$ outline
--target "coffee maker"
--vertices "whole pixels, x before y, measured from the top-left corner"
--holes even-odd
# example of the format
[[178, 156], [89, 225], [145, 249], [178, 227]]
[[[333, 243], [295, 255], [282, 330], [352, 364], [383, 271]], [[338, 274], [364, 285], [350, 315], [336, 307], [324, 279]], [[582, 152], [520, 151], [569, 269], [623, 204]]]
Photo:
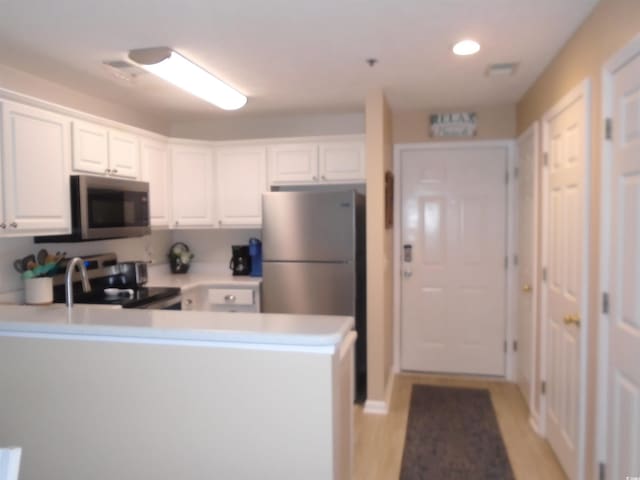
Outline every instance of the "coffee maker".
[[251, 271], [251, 258], [249, 249], [249, 245], [232, 245], [232, 256], [230, 262], [229, 267], [232, 271], [234, 276], [249, 275]]

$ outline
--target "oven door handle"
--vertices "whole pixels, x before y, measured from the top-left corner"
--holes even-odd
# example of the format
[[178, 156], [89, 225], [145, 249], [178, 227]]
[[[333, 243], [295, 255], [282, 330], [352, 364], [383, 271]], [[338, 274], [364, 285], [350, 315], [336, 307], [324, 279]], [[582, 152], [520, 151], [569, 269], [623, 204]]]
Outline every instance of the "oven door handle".
[[164, 309], [173, 305], [180, 304], [182, 300], [180, 295], [179, 295], [151, 302], [147, 304], [141, 305], [135, 308], [144, 309]]

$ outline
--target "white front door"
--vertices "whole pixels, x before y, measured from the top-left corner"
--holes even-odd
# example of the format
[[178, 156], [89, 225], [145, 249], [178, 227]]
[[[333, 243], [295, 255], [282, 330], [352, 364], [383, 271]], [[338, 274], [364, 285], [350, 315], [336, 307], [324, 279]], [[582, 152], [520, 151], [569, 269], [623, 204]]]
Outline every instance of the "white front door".
[[607, 423], [608, 427], [607, 478], [640, 478], [640, 54], [630, 61], [612, 73], [611, 79], [614, 135], [612, 145], [610, 193], [610, 207], [611, 235], [608, 254], [610, 265], [610, 292], [608, 382], [608, 408]]
[[508, 151], [504, 146], [487, 146], [480, 144], [470, 146], [431, 147], [425, 146], [408, 147], [400, 150], [402, 219], [403, 270], [401, 318], [401, 367], [406, 370], [493, 375], [505, 375], [505, 325], [506, 175]]
[[517, 373], [516, 377], [522, 393], [531, 409], [532, 405], [532, 386], [534, 371], [533, 351], [535, 351], [536, 327], [535, 315], [536, 279], [535, 239], [537, 234], [535, 208], [535, 201], [537, 158], [538, 124], [536, 123], [520, 137], [517, 144], [518, 158], [518, 282], [517, 336], [518, 348]]
[[586, 274], [587, 264], [585, 256], [588, 246], [588, 233], [585, 218], [585, 200], [587, 153], [585, 137], [586, 115], [586, 102], [584, 89], [580, 88], [573, 92], [545, 117], [545, 149], [547, 156], [547, 187], [545, 191], [548, 213], [545, 217], [544, 225], [547, 247], [547, 279], [545, 319], [547, 336], [546, 341], [546, 420], [547, 438], [570, 479], [578, 478], [579, 443], [581, 434], [579, 424], [580, 398], [583, 394], [581, 382], [581, 344], [580, 331], [584, 326], [584, 314], [583, 303], [586, 298], [587, 287]]

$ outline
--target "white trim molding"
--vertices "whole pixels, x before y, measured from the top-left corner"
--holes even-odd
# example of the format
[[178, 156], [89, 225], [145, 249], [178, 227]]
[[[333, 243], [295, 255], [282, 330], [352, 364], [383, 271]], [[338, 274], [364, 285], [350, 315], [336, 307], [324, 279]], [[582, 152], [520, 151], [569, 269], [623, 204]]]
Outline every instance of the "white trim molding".
[[[583, 218], [582, 237], [585, 241], [581, 259], [582, 267], [581, 289], [583, 293], [579, 307], [581, 322], [579, 342], [580, 342], [578, 400], [577, 463], [577, 478], [584, 479], [585, 472], [586, 420], [588, 344], [588, 336], [591, 325], [588, 308], [589, 298], [589, 259], [591, 243], [590, 238], [590, 216], [589, 201], [591, 193], [591, 81], [587, 78], [577, 85], [543, 115], [542, 126], [543, 155], [548, 155], [550, 149], [549, 126], [550, 120], [578, 99], [584, 98], [583, 117], [585, 121], [583, 145], [584, 153], [583, 180]], [[541, 234], [541, 255], [542, 267], [549, 268], [548, 222], [549, 218], [549, 166], [543, 166], [542, 181], [542, 211], [540, 224]], [[549, 332], [547, 327], [548, 297], [548, 283], [543, 281], [541, 285], [540, 314], [541, 329], [540, 348], [540, 381], [546, 381], [548, 368], [548, 338]], [[539, 390], [540, 408], [538, 426], [541, 435], [547, 436], [547, 397]]]
[[515, 312], [516, 302], [512, 299], [517, 291], [517, 272], [513, 265], [513, 257], [516, 247], [515, 240], [517, 236], [516, 208], [511, 205], [517, 192], [514, 185], [512, 172], [516, 164], [515, 151], [515, 139], [502, 139], [500, 140], [480, 140], [394, 144], [394, 228], [393, 237], [394, 241], [393, 252], [394, 258], [399, 259], [393, 272], [394, 292], [393, 330], [394, 334], [393, 347], [393, 357], [394, 371], [400, 373], [402, 369], [400, 358], [400, 337], [402, 325], [401, 316], [401, 308], [402, 296], [401, 292], [402, 248], [402, 171], [400, 157], [402, 151], [420, 149], [440, 150], [456, 148], [504, 148], [507, 152], [507, 167], [510, 174], [510, 180], [507, 189], [507, 205], [505, 205], [507, 240], [505, 255], [509, 258], [509, 269], [506, 275], [505, 306], [505, 339], [509, 347], [505, 359], [505, 369], [504, 378], [509, 381], [515, 381], [515, 354], [512, 347], [515, 337], [517, 317]]
[[[610, 316], [599, 309], [598, 319], [597, 366], [597, 383], [596, 454], [593, 460], [594, 464], [607, 464], [608, 436], [608, 400], [609, 380], [608, 376], [609, 364], [609, 334]], [[601, 214], [600, 220], [599, 279], [599, 294], [610, 291], [611, 259], [609, 254], [611, 250], [611, 213], [613, 144], [611, 140], [603, 139], [601, 150], [601, 196], [600, 200]], [[638, 35], [613, 55], [603, 66], [601, 75], [602, 81], [601, 97], [602, 101], [602, 124], [613, 115], [614, 105], [612, 77], [615, 72], [640, 55], [640, 35]]]
[[364, 407], [364, 414], [383, 415], [387, 415], [389, 411], [395, 378], [395, 372], [392, 370], [389, 375], [389, 379], [385, 391], [385, 400], [366, 400]]
[[[531, 284], [532, 288], [531, 296], [532, 301], [530, 361], [528, 405], [534, 430], [538, 434], [539, 412], [535, 407], [538, 391], [536, 379], [538, 372], [537, 356], [538, 336], [538, 330], [540, 323], [538, 304], [540, 289], [540, 277], [539, 273], [541, 269], [539, 255], [539, 234], [540, 230], [539, 219], [539, 195], [541, 162], [540, 147], [540, 127], [539, 122], [535, 121], [517, 138], [516, 147], [527, 138], [531, 136], [533, 147], [533, 196], [532, 215], [533, 219], [532, 238], [532, 272]], [[515, 284], [518, 285], [519, 275], [519, 265], [516, 274]], [[521, 347], [517, 353], [516, 365], [518, 364]], [[519, 297], [519, 289], [515, 289], [514, 296]], [[516, 157], [519, 163], [520, 157], [517, 150]], [[515, 222], [519, 222], [519, 218], [516, 212]], [[517, 303], [516, 303], [516, 318], [518, 314]], [[521, 252], [517, 252], [518, 256], [522, 258]], [[518, 164], [518, 168], [522, 172], [522, 167]], [[515, 225], [516, 233], [519, 225]], [[521, 339], [517, 338], [520, 346]], [[519, 239], [515, 240], [519, 245]]]

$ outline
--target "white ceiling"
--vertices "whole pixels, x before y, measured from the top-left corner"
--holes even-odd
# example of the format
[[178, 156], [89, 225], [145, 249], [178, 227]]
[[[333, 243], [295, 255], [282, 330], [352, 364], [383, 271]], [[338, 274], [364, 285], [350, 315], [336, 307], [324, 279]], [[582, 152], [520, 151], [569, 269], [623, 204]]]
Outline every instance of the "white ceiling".
[[[218, 115], [257, 115], [276, 112], [337, 112], [362, 110], [365, 93], [372, 87], [383, 87], [393, 109], [447, 108], [507, 104], [518, 100], [592, 9], [597, 0], [217, 0], [0, 0], [0, 62], [84, 92], [174, 120], [196, 120]], [[223, 112], [144, 73], [131, 84], [115, 79], [101, 63], [105, 60], [125, 59], [129, 49], [169, 45], [248, 95], [248, 105], [239, 112]], [[455, 57], [449, 52], [453, 42], [464, 37], [472, 37], [480, 42], [483, 50], [474, 57]], [[487, 78], [484, 73], [488, 63], [520, 61], [515, 77]], [[380, 59], [373, 69], [364, 62], [368, 56]]]

